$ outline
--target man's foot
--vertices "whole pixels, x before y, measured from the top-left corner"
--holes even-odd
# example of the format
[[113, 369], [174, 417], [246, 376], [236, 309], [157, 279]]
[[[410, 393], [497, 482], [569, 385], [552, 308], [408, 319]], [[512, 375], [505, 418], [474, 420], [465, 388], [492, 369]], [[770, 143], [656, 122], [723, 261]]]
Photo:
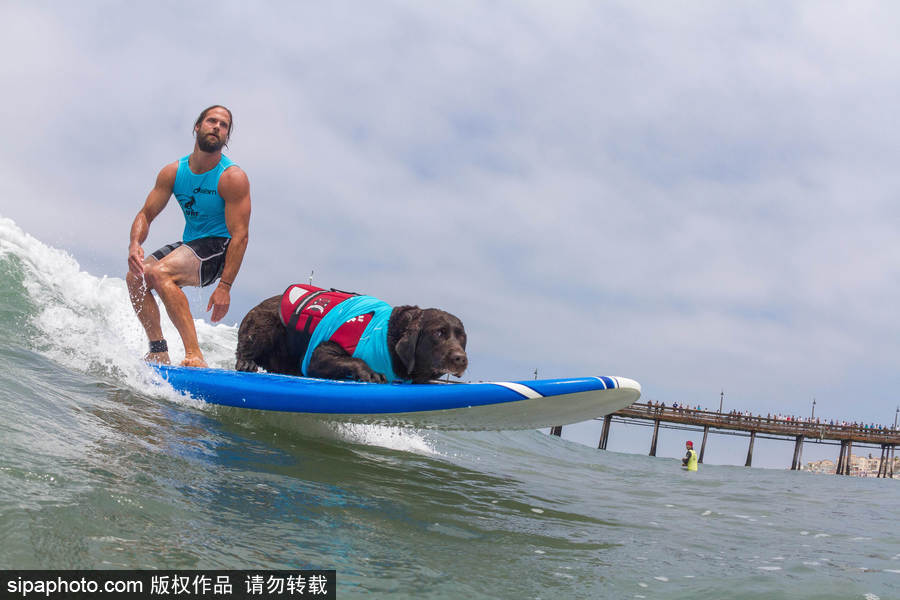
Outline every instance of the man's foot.
[[144, 357], [144, 361], [148, 362], [167, 365], [171, 364], [168, 352], [148, 352]]
[[192, 367], [207, 368], [208, 366], [202, 356], [192, 355], [187, 355], [181, 363], [181, 366]]

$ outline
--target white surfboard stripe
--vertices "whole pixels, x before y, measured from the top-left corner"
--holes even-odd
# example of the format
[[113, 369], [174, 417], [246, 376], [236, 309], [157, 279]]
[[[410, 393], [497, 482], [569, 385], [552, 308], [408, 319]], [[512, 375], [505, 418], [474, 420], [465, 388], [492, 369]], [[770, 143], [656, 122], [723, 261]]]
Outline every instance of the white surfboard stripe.
[[544, 396], [532, 388], [519, 383], [509, 382], [492, 382], [496, 385], [502, 386], [521, 394], [524, 398], [533, 399], [541, 398]]
[[615, 377], [606, 377], [606, 378], [598, 376], [594, 376], [593, 378], [597, 380], [603, 384], [605, 389], [609, 389], [607, 383], [606, 379], [611, 379], [615, 388], [617, 383]]

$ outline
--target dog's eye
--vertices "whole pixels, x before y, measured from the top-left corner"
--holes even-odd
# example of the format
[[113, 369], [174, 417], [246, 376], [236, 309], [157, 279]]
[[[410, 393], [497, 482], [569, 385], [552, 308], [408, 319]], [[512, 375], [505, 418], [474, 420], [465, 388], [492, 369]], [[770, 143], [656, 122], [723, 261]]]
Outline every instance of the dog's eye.
[[434, 336], [439, 338], [444, 336], [445, 335], [443, 330], [441, 329], [434, 331]]

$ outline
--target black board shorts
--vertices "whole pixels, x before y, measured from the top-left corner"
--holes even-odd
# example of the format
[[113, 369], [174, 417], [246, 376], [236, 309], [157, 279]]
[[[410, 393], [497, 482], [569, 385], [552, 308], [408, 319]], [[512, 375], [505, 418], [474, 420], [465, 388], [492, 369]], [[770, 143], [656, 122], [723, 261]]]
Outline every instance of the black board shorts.
[[221, 275], [224, 268], [226, 251], [231, 239], [227, 237], [207, 237], [185, 242], [176, 242], [165, 246], [152, 253], [153, 258], [160, 260], [177, 248], [184, 245], [190, 248], [200, 261], [200, 286], [205, 287], [216, 281]]

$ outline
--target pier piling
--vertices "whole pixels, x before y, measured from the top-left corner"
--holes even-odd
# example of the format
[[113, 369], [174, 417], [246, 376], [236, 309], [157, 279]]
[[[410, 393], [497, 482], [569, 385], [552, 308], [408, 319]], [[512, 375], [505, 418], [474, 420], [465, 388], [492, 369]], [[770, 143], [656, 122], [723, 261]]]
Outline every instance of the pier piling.
[[848, 439], [841, 441], [841, 448], [836, 471], [836, 475], [851, 475], [851, 470], [852, 440]]
[[845, 463], [845, 470], [843, 474], [849, 476], [851, 473], [851, 471], [852, 444], [853, 444], [852, 440], [847, 440], [847, 451]]
[[611, 423], [612, 421], [612, 414], [609, 414], [604, 417], [603, 424], [600, 441], [598, 447], [598, 449], [606, 450], [607, 446]]
[[835, 474], [838, 475], [842, 474], [843, 470], [843, 466], [845, 458], [846, 444], [846, 440], [841, 440], [840, 447], [839, 456], [837, 461], [835, 470]]
[[791, 470], [798, 470], [802, 468], [802, 448], [804, 437], [803, 435], [797, 435], [795, 439], [795, 446]]
[[699, 453], [698, 463], [702, 465], [705, 452], [706, 445], [709, 431], [709, 425], [704, 425], [704, 432], [703, 437], [700, 454]]
[[750, 440], [749, 445], [748, 452], [745, 464], [746, 467], [751, 467], [752, 462], [753, 449], [757, 431], [752, 430], [750, 434]]
[[660, 419], [656, 419], [655, 421], [653, 434], [649, 456], [656, 456], [657, 449], [658, 435], [660, 423]]

